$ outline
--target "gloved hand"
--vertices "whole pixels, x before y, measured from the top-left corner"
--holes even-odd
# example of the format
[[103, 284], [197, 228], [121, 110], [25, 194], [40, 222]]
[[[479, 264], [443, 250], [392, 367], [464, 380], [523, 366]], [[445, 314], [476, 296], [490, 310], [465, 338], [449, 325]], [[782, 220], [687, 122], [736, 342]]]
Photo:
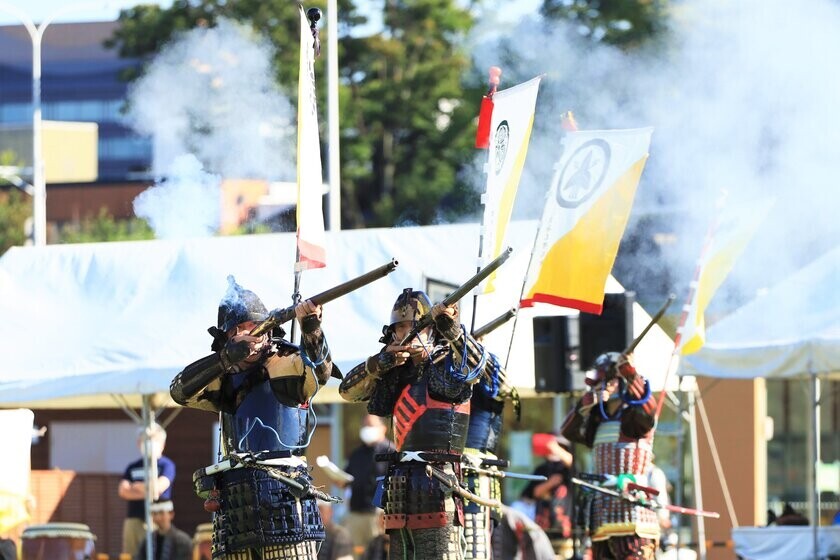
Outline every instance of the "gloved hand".
[[634, 366], [633, 353], [626, 355], [622, 354], [621, 359], [618, 364], [618, 375], [630, 383], [636, 376], [637, 372]]
[[432, 307], [431, 314], [433, 320], [434, 320], [437, 331], [443, 335], [447, 340], [452, 341], [458, 340], [461, 334], [458, 303], [448, 306], [439, 303]]
[[309, 299], [298, 304], [295, 308], [295, 315], [301, 327], [301, 332], [309, 334], [316, 332], [321, 327], [322, 310], [322, 306], [313, 304]]
[[366, 363], [366, 371], [371, 375], [377, 378], [393, 368], [404, 364], [412, 355], [410, 346], [392, 345], [387, 345], [379, 354], [369, 357]]
[[268, 346], [268, 336], [253, 337], [247, 334], [237, 334], [229, 339], [225, 344], [219, 353], [222, 364], [225, 370], [229, 372], [234, 372], [241, 371], [258, 360], [260, 356]]

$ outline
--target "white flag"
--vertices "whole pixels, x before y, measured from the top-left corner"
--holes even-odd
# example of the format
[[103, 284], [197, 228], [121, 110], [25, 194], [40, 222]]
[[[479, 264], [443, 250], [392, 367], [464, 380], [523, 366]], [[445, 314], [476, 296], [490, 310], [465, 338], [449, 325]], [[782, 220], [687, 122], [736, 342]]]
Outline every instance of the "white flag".
[[[482, 260], [484, 265], [498, 257], [504, 247], [506, 229], [509, 223], [521, 175], [527, 154], [531, 132], [533, 127], [536, 100], [541, 78], [540, 76], [511, 88], [493, 94], [493, 106], [491, 119], [486, 190], [482, 198], [484, 206]], [[484, 293], [492, 292], [495, 273], [486, 280]]]
[[314, 75], [314, 38], [301, 6], [300, 11], [300, 57], [298, 103], [297, 176], [298, 191], [297, 212], [297, 242], [299, 257], [295, 267], [299, 270], [325, 267], [325, 234], [322, 207], [322, 178], [320, 148]]

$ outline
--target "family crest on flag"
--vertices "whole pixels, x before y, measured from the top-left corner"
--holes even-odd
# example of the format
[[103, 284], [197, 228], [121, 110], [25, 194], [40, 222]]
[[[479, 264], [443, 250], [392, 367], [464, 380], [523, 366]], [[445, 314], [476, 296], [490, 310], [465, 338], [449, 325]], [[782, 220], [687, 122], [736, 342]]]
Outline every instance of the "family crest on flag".
[[547, 197], [524, 286], [521, 307], [528, 307], [538, 302], [559, 305], [597, 314], [601, 314], [606, 282], [612, 268], [629, 216], [638, 183], [648, 157], [652, 128], [641, 129], [568, 131], [563, 141], [563, 147]]
[[319, 46], [315, 24], [316, 18], [310, 26], [301, 6], [300, 11], [300, 55], [298, 101], [297, 172], [298, 196], [296, 213], [297, 227], [297, 250], [298, 254], [295, 267], [297, 271], [326, 266], [325, 249], [325, 232], [322, 205], [322, 194], [323, 186], [314, 71], [314, 59]]
[[[510, 219], [526, 157], [534, 121], [536, 101], [542, 75], [505, 90], [495, 92], [492, 96], [492, 112], [490, 116], [486, 189], [482, 197], [484, 207], [482, 240], [480, 251], [482, 267], [500, 255], [505, 246], [505, 234]], [[485, 282], [483, 293], [493, 292], [494, 273]]]

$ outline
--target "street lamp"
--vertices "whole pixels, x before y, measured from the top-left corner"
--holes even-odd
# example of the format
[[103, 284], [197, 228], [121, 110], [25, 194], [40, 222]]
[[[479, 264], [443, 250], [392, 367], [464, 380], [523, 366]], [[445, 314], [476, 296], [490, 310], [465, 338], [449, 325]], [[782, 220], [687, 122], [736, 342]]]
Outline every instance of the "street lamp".
[[32, 44], [32, 100], [33, 110], [32, 129], [33, 221], [33, 241], [35, 246], [46, 245], [46, 188], [41, 138], [42, 128], [41, 103], [41, 45], [43, 35], [46, 29], [56, 18], [69, 13], [91, 9], [100, 9], [108, 6], [111, 2], [97, 2], [67, 6], [54, 12], [48, 16], [37, 27], [29, 15], [15, 6], [0, 0], [0, 10], [15, 16], [19, 19], [29, 33]]

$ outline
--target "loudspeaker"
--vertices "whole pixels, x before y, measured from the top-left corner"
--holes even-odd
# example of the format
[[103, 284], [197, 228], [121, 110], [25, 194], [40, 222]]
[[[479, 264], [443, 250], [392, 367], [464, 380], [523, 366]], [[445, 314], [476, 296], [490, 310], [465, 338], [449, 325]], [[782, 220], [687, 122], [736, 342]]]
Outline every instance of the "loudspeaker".
[[579, 366], [579, 326], [577, 317], [561, 316], [533, 318], [534, 357], [535, 367], [535, 389], [536, 393], [547, 392], [570, 392], [582, 388], [583, 384]]
[[585, 371], [591, 368], [595, 360], [600, 354], [613, 351], [620, 352], [627, 348], [633, 339], [633, 305], [635, 301], [635, 292], [625, 292], [623, 293], [611, 293], [605, 294], [602, 315], [597, 315], [581, 312], [579, 316], [580, 344], [580, 366]]

